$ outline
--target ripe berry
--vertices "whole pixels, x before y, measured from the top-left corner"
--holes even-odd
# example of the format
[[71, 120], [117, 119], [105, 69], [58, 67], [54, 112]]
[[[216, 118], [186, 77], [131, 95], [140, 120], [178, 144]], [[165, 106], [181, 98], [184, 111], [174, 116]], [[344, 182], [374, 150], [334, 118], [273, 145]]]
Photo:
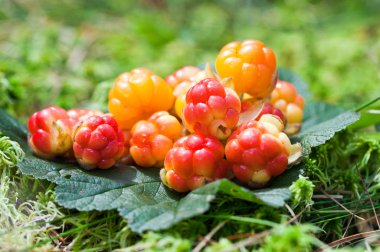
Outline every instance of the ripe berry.
[[261, 99], [269, 96], [274, 87], [277, 78], [276, 63], [276, 57], [272, 50], [263, 43], [256, 40], [246, 40], [242, 42], [232, 42], [224, 46], [217, 57], [215, 65], [218, 74], [223, 78], [232, 77], [235, 91], [240, 95], [245, 92], [252, 96], [252, 97]]
[[137, 68], [128, 73], [123, 73], [118, 77], [109, 93], [109, 103], [108, 105], [110, 113], [112, 113], [118, 123], [123, 130], [130, 130], [137, 121], [146, 119], [153, 113], [157, 111], [169, 110], [171, 108], [174, 101], [174, 97], [172, 93], [172, 89], [163, 79], [146, 69], [141, 68]]
[[71, 120], [66, 111], [59, 107], [49, 107], [37, 112], [36, 112], [29, 118], [28, 125], [28, 129], [29, 133], [28, 140], [29, 145], [32, 150], [37, 156], [48, 159], [51, 159], [58, 156], [70, 156], [72, 153], [72, 140], [71, 138], [72, 128], [75, 122]]
[[122, 130], [119, 129], [116, 120], [109, 116], [98, 116], [94, 115], [87, 118], [76, 126], [73, 133], [73, 139], [74, 143], [73, 148], [75, 157], [82, 168], [89, 170], [96, 168], [107, 169], [113, 166], [117, 160], [119, 160], [124, 152], [124, 136]]
[[262, 116], [259, 121], [252, 120], [239, 126], [233, 134], [229, 137], [225, 150], [227, 159], [232, 165], [232, 169], [237, 179], [253, 187], [263, 187], [272, 177], [277, 176], [284, 172], [288, 164], [288, 158], [292, 150], [292, 146], [289, 139], [285, 133], [281, 132], [283, 128], [283, 122], [274, 116], [266, 114]]
[[145, 120], [138, 121], [131, 130], [130, 153], [134, 161], [140, 166], [145, 167], [162, 166], [166, 154], [173, 145], [173, 142], [181, 136], [182, 128], [180, 123], [175, 117], [170, 115], [165, 111], [163, 111], [154, 113], [147, 121]]
[[200, 187], [206, 183], [227, 176], [228, 164], [224, 157], [224, 147], [218, 140], [213, 137], [196, 134], [191, 134], [193, 135], [186, 136], [178, 140], [166, 155], [164, 164], [165, 168], [161, 169], [160, 175], [162, 180], [165, 185], [179, 192], [186, 192]]
[[186, 104], [184, 108], [184, 125], [190, 132], [194, 132], [198, 134], [213, 136], [219, 139], [226, 139], [231, 133], [238, 121], [241, 107], [240, 100], [236, 93], [231, 89], [225, 87], [216, 80], [211, 78], [207, 78], [199, 82], [188, 91], [186, 95]]
[[295, 88], [291, 83], [284, 81], [278, 81], [274, 90], [271, 95], [271, 102], [274, 107], [282, 111], [286, 118], [288, 124], [301, 124], [303, 117], [304, 100], [303, 100], [302, 96], [298, 94]]
[[205, 69], [201, 71], [200, 69], [194, 67], [188, 66], [178, 70], [173, 74], [166, 79], [169, 81], [174, 88], [173, 93], [175, 97], [175, 102], [174, 109], [176, 114], [179, 118], [183, 119], [183, 109], [186, 103], [186, 94], [189, 89], [200, 81], [206, 78], [212, 78], [217, 79], [217, 77], [214, 73], [210, 64], [206, 64]]

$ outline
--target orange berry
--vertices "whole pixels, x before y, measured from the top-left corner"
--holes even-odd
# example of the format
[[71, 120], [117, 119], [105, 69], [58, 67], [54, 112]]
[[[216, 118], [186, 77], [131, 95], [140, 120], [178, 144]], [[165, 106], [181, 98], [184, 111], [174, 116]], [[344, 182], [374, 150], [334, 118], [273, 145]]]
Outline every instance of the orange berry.
[[288, 82], [279, 80], [276, 85], [271, 95], [271, 102], [275, 108], [279, 109], [284, 114], [288, 124], [299, 124], [302, 122], [303, 116], [304, 101], [301, 95], [298, 94], [293, 84]]
[[124, 73], [119, 76], [114, 83], [112, 88], [109, 93], [109, 101], [108, 108], [122, 129], [125, 130], [131, 129], [136, 122], [140, 120], [146, 119], [152, 114], [157, 111], [168, 110], [172, 107], [174, 100], [171, 87], [160, 77], [146, 69], [142, 68], [137, 68], [128, 73]]
[[254, 98], [262, 99], [269, 96], [274, 87], [277, 78], [276, 63], [276, 58], [273, 51], [263, 43], [257, 40], [246, 40], [242, 42], [232, 42], [224, 46], [217, 57], [215, 64], [217, 72], [222, 78], [232, 77], [235, 91], [240, 95], [243, 93], [247, 93]]

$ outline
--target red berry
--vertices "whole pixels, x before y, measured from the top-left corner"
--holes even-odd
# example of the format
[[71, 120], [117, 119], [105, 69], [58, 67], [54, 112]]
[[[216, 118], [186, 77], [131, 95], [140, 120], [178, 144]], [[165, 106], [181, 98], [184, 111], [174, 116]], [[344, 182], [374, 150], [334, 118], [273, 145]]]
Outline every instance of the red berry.
[[259, 120], [263, 115], [268, 114], [276, 116], [280, 118], [284, 124], [286, 123], [286, 119], [284, 115], [281, 110], [278, 109], [274, 107], [273, 106], [270, 102], [266, 102], [263, 107], [260, 113], [256, 119], [257, 120]]
[[111, 116], [98, 116], [94, 115], [87, 118], [78, 124], [73, 134], [73, 142], [74, 140], [73, 148], [75, 157], [79, 164], [85, 169], [89, 170], [97, 168], [107, 169], [114, 165], [116, 161], [120, 159], [124, 152], [124, 134], [118, 127], [117, 123]]
[[59, 107], [49, 107], [35, 113], [29, 118], [28, 125], [29, 134], [28, 141], [30, 147], [35, 154], [46, 159], [51, 159], [58, 156], [70, 156], [72, 153], [72, 140], [71, 138], [72, 128], [75, 122], [71, 120], [66, 111]]
[[164, 184], [178, 192], [184, 192], [198, 188], [205, 184], [205, 183], [216, 179], [225, 177], [227, 175], [228, 165], [227, 161], [224, 158], [224, 146], [214, 137], [195, 134], [184, 137], [175, 142], [173, 147], [166, 155], [164, 164], [165, 168], [160, 171], [161, 178]]
[[291, 144], [289, 138], [282, 132], [283, 124], [279, 118], [272, 115], [265, 114], [261, 116], [259, 121], [252, 120], [239, 126], [236, 130], [230, 137], [227, 142], [225, 151], [227, 159], [232, 165], [232, 169], [237, 179], [253, 187], [260, 187], [266, 184], [272, 177], [277, 176], [284, 172], [288, 164], [288, 157], [291, 152]]
[[174, 111], [176, 115], [182, 119], [183, 117], [183, 109], [186, 103], [186, 94], [189, 89], [200, 81], [206, 78], [211, 78], [218, 79], [218, 78], [213, 71], [210, 64], [206, 64], [205, 69], [201, 70], [195, 67], [189, 66], [184, 67], [178, 70], [171, 75], [166, 78], [167, 83], [173, 87], [173, 94], [175, 97]]
[[213, 136], [219, 139], [226, 139], [231, 133], [238, 121], [241, 107], [240, 100], [236, 93], [232, 89], [224, 87], [219, 81], [211, 78], [207, 78], [199, 82], [188, 91], [186, 95], [186, 104], [184, 108], [184, 125], [190, 132], [194, 132], [198, 134]]

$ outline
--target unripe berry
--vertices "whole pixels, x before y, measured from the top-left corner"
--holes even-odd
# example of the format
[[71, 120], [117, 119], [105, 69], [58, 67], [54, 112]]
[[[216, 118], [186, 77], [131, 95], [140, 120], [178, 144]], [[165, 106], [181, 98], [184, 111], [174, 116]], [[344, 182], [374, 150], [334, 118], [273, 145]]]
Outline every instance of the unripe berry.
[[124, 134], [118, 127], [117, 123], [111, 116], [98, 116], [94, 115], [87, 118], [78, 124], [77, 125], [73, 133], [73, 139], [74, 143], [73, 148], [75, 157], [82, 168], [89, 170], [97, 168], [107, 169], [113, 166], [122, 156], [124, 152]]
[[236, 125], [239, 119], [239, 115], [241, 107], [240, 100], [236, 93], [231, 89], [225, 87], [216, 80], [211, 78], [207, 78], [199, 82], [188, 91], [186, 95], [186, 104], [184, 110], [184, 114], [183, 118], [185, 127], [191, 132], [194, 132], [198, 134], [214, 136], [219, 139], [226, 139], [231, 134], [232, 130]]
[[67, 113], [71, 120], [75, 121], [73, 122], [78, 122], [82, 121], [91, 116], [96, 115], [101, 116], [105, 114], [100, 111], [96, 110], [82, 109], [78, 109], [75, 108], [67, 110]]
[[168, 76], [165, 80], [173, 89], [180, 84], [184, 82], [192, 82], [194, 77], [195, 76], [201, 71], [199, 68], [192, 66], [186, 66], [180, 69], [179, 69], [172, 74]]
[[235, 90], [239, 96], [243, 93], [247, 93], [256, 99], [262, 99], [269, 96], [274, 87], [277, 79], [276, 62], [276, 57], [272, 50], [263, 43], [257, 40], [246, 40], [242, 42], [232, 42], [224, 46], [217, 57], [215, 65], [218, 74], [223, 78], [232, 77]]
[[179, 192], [186, 192], [201, 187], [207, 182], [213, 181], [219, 178], [224, 178], [227, 174], [228, 168], [228, 164], [224, 157], [224, 147], [218, 140], [213, 137], [193, 134], [179, 139], [169, 151], [165, 158], [165, 168], [160, 171], [161, 179], [165, 185]]
[[67, 114], [65, 110], [59, 107], [49, 107], [35, 113], [29, 118], [28, 125], [29, 136], [28, 139], [29, 146], [36, 155], [43, 158], [50, 159], [59, 156], [72, 156], [72, 140], [71, 138], [72, 128], [75, 123]]
[[288, 158], [292, 151], [292, 146], [289, 139], [286, 134], [282, 132], [284, 126], [282, 122], [279, 118], [272, 115], [265, 114], [261, 116], [259, 121], [252, 120], [239, 126], [233, 134], [229, 137], [225, 150], [227, 159], [232, 165], [232, 169], [237, 179], [247, 184], [252, 187], [263, 187], [272, 177], [277, 176], [284, 172], [288, 164]]
[[295, 88], [291, 83], [284, 81], [278, 81], [274, 90], [271, 95], [271, 102], [275, 108], [280, 109], [285, 116], [288, 124], [301, 124], [303, 117], [304, 101], [301, 95], [298, 94]]
[[172, 93], [172, 89], [163, 79], [146, 69], [141, 68], [137, 68], [128, 73], [123, 73], [118, 77], [109, 93], [109, 110], [113, 115], [122, 129], [124, 130], [128, 130], [132, 128], [134, 124], [140, 120], [145, 120], [153, 113], [159, 111], [168, 110], [171, 108], [174, 101], [174, 97]]
[[181, 136], [182, 130], [182, 126], [176, 118], [165, 111], [160, 111], [152, 115], [148, 120], [149, 121], [143, 120], [135, 124], [131, 131], [130, 149], [130, 153], [133, 159], [139, 166], [146, 167], [157, 167], [162, 166], [166, 154], [173, 145], [173, 142]]
[[130, 154], [130, 143], [131, 135], [130, 131], [123, 130], [124, 140], [124, 151], [118, 163], [125, 164], [133, 164], [133, 159], [131, 155]]

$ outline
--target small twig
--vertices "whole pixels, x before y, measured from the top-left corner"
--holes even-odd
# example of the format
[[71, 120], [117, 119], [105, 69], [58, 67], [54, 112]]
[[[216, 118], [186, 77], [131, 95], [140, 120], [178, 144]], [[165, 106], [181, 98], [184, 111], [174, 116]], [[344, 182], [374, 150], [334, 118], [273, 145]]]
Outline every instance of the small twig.
[[322, 195], [314, 195], [313, 194], [312, 199], [324, 199], [329, 198], [342, 199], [344, 198], [343, 195], [328, 195], [330, 196]]
[[60, 238], [59, 233], [54, 230], [50, 230], [48, 233], [48, 235], [52, 238], [57, 238], [53, 240], [54, 243], [59, 246], [60, 245], [64, 243], [65, 241], [61, 236]]
[[[343, 194], [352, 195], [353, 193], [352, 191], [342, 190], [326, 190], [324, 191], [330, 194]], [[317, 190], [314, 191], [316, 192], [321, 192], [319, 189]]]
[[288, 204], [285, 204], [285, 206], [291, 215], [294, 220], [295, 223], [299, 224], [298, 219], [294, 212]]
[[[380, 215], [376, 215], [378, 216], [373, 216], [369, 218], [366, 219], [367, 222], [372, 221], [374, 219], [379, 217]], [[354, 224], [348, 223], [347, 226], [344, 227], [344, 229], [351, 228], [355, 226], [356, 225], [358, 224]]]
[[[367, 191], [369, 186], [373, 183], [374, 179], [374, 176], [372, 179], [367, 185], [365, 184], [359, 172], [357, 172], [357, 173], [361, 180], [364, 186], [366, 192]], [[347, 233], [353, 219], [353, 214], [350, 218], [344, 233], [343, 232], [343, 237], [345, 237]], [[359, 199], [360, 201], [364, 193], [363, 191], [360, 195], [360, 199]], [[357, 203], [356, 208], [355, 213], [359, 207], [359, 203], [358, 205]], [[375, 210], [375, 215], [377, 219], [377, 215]]]
[[344, 205], [339, 202], [335, 199], [333, 198], [323, 190], [320, 191], [327, 196], [337, 204], [353, 216], [361, 220], [365, 220], [365, 219], [355, 214], [344, 206]]
[[251, 237], [257, 234], [253, 233], [244, 233], [242, 234], [238, 234], [230, 235], [226, 237], [229, 240], [234, 240], [244, 238]]
[[270, 229], [254, 235], [248, 238], [243, 240], [236, 243], [231, 247], [220, 251], [221, 252], [229, 252], [234, 251], [238, 249], [245, 248], [243, 247], [255, 245], [257, 244], [269, 234], [274, 230], [272, 229]]
[[206, 246], [208, 242], [210, 242], [211, 239], [213, 235], [223, 227], [227, 221], [224, 221], [220, 223], [207, 234], [204, 238], [193, 250], [193, 252], [200, 252], [204, 246]]
[[366, 238], [371, 236], [374, 235], [380, 235], [380, 230], [375, 230], [377, 231], [372, 231], [360, 233], [345, 237], [338, 240], [332, 242], [326, 245], [319, 248], [320, 249], [315, 250], [315, 252], [321, 252], [329, 248], [333, 248], [342, 244], [355, 240], [362, 238]]
[[378, 219], [376, 210], [374, 206], [372, 198], [369, 192], [368, 193], [368, 189], [362, 177], [360, 175], [360, 178], [364, 186], [364, 189], [369, 198], [372, 209], [375, 217], [378, 228], [380, 231], [380, 224], [379, 219]]
[[293, 217], [288, 221], [285, 223], [289, 224], [298, 220], [299, 217], [305, 212], [307, 208], [305, 208], [295, 216]]

